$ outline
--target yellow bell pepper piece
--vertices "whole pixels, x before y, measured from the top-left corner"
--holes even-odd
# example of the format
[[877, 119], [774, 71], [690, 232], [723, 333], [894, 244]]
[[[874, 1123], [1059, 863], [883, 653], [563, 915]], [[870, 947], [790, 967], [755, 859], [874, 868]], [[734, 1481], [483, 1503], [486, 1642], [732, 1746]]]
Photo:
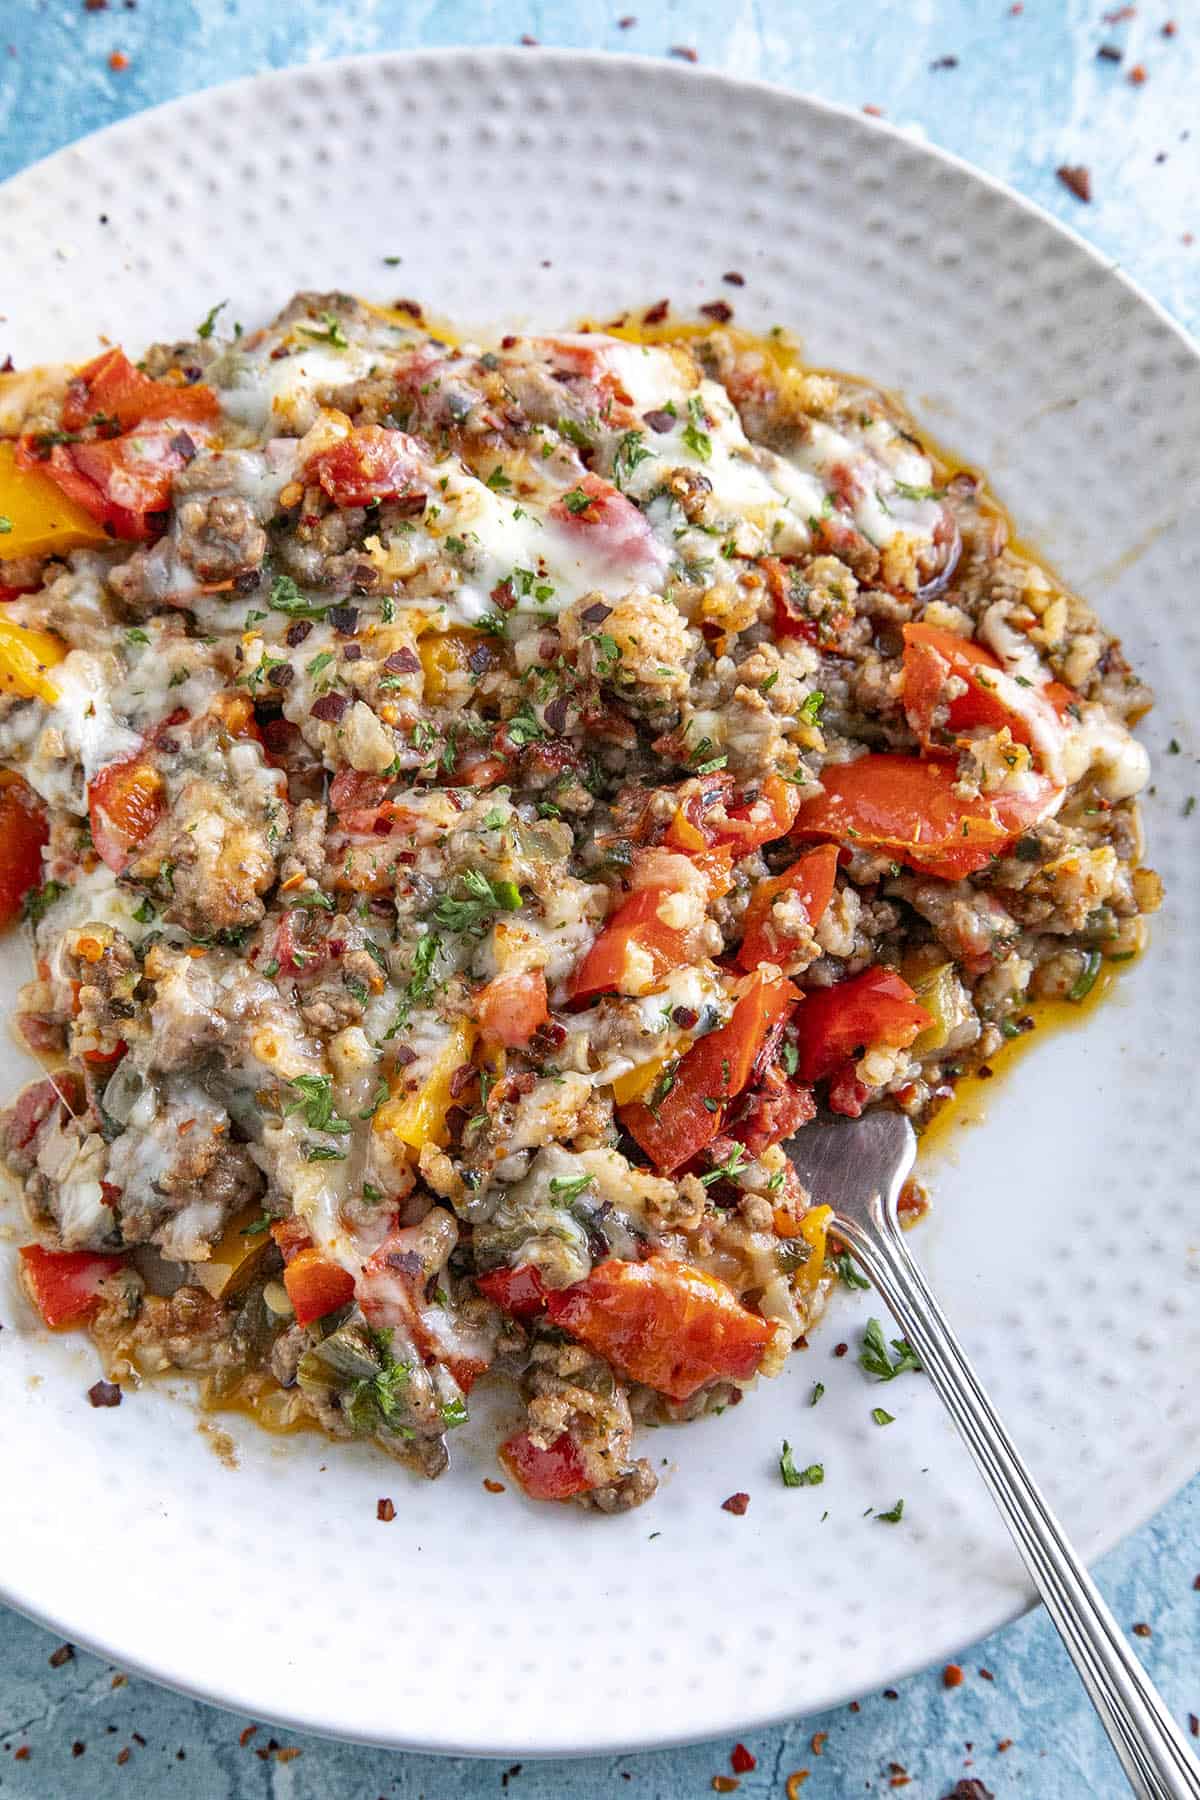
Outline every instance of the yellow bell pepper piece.
[[[446, 1042], [434, 1061], [423, 1083], [415, 1092], [396, 1094], [379, 1109], [374, 1120], [376, 1130], [390, 1132], [411, 1148], [418, 1150], [430, 1143], [443, 1148], [448, 1140], [446, 1117], [452, 1102], [451, 1084], [455, 1072], [470, 1059], [477, 1035], [477, 1027], [467, 1019], [456, 1019]], [[403, 1081], [404, 1071], [400, 1071], [399, 1080]]]
[[59, 689], [46, 677], [46, 670], [61, 662], [67, 653], [67, 646], [52, 634], [22, 626], [0, 615], [0, 692], [13, 693], [28, 697], [38, 697], [52, 705], [58, 698]]
[[212, 1248], [208, 1260], [193, 1264], [190, 1279], [218, 1299], [228, 1299], [243, 1291], [260, 1272], [274, 1246], [268, 1225], [263, 1222], [262, 1202], [254, 1201], [241, 1208], [229, 1222], [222, 1236]]
[[106, 545], [112, 542], [100, 523], [61, 491], [54, 481], [38, 469], [19, 469], [15, 462], [15, 445], [10, 441], [0, 441], [0, 519], [7, 521], [9, 529], [0, 531], [0, 562], [30, 556], [58, 555], [72, 548]]
[[638, 1066], [615, 1079], [612, 1084], [612, 1091], [615, 1104], [623, 1106], [639, 1098], [652, 1087], [669, 1062], [680, 1053], [678, 1048]]
[[489, 634], [465, 628], [452, 628], [444, 632], [430, 632], [423, 635], [417, 647], [424, 673], [424, 698], [428, 703], [440, 704], [450, 696], [453, 685], [472, 673], [471, 654], [475, 653], [477, 665], [480, 660], [478, 653], [482, 645], [487, 653], [486, 668], [500, 662], [500, 654]]
[[809, 1209], [799, 1222], [799, 1236], [809, 1245], [810, 1255], [796, 1276], [798, 1285], [811, 1292], [815, 1289], [823, 1273], [826, 1254], [826, 1239], [829, 1224], [833, 1216], [833, 1209], [826, 1204]]
[[932, 1022], [916, 1039], [910, 1048], [910, 1054], [921, 1057], [942, 1049], [948, 1041], [952, 1031], [960, 1022], [960, 988], [953, 962], [946, 962], [913, 983], [913, 990], [920, 1005], [930, 1014]]

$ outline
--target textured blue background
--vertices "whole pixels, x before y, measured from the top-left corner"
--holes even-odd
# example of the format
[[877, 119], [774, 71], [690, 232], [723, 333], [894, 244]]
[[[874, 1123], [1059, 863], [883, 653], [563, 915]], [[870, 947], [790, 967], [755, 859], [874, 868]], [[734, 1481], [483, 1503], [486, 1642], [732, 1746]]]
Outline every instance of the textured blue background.
[[[90, 130], [169, 97], [255, 71], [359, 51], [463, 43], [511, 43], [524, 32], [546, 43], [664, 55], [687, 45], [705, 65], [773, 80], [852, 105], [878, 105], [892, 121], [985, 167], [1081, 230], [1193, 330], [1200, 326], [1200, 164], [1196, 95], [1200, 74], [1200, 8], [1195, 0], [1142, 0], [1133, 19], [1111, 19], [1120, 0], [824, 0], [673, 3], [669, 0], [515, 0], [508, 6], [440, 0], [108, 0], [92, 13], [81, 0], [0, 0], [0, 178]], [[712, 1776], [729, 1773], [729, 1743], [593, 1762], [505, 1765], [406, 1757], [286, 1735], [276, 1750], [267, 1726], [239, 1744], [246, 1722], [122, 1676], [85, 1654], [50, 1668], [56, 1639], [0, 1608], [0, 1792], [46, 1800], [102, 1800], [129, 1793], [193, 1800], [441, 1800], [511, 1794], [514, 1800], [581, 1800], [625, 1794], [663, 1800], [710, 1792]], [[1046, 1618], [1036, 1613], [961, 1655], [965, 1684], [951, 1693], [936, 1670], [846, 1709], [749, 1738], [759, 1767], [741, 1781], [743, 1800], [781, 1800], [789, 1771], [809, 1769], [801, 1800], [900, 1791], [916, 1800], [941, 1800], [963, 1774], [979, 1777], [999, 1800], [1115, 1800], [1127, 1790]], [[1200, 1479], [1099, 1568], [1120, 1622], [1152, 1627], [1133, 1640], [1180, 1718], [1200, 1707]], [[1060, 162], [1090, 167], [1093, 204], [1081, 205], [1054, 177]], [[186, 1570], [170, 1603], [186, 1632]], [[0, 200], [0, 313], [4, 307], [3, 210]], [[1101, 43], [1121, 49], [1123, 62], [1097, 58]], [[796, 1572], [780, 1569], [781, 1606]], [[637, 9], [637, 21], [621, 30], [622, 5]], [[816, 1732], [829, 1734], [818, 1757], [810, 1747]], [[125, 69], [109, 68], [111, 52], [129, 58]], [[1128, 80], [1135, 64], [1147, 71], [1143, 85]], [[447, 1701], [469, 1709], [469, 1693]]]

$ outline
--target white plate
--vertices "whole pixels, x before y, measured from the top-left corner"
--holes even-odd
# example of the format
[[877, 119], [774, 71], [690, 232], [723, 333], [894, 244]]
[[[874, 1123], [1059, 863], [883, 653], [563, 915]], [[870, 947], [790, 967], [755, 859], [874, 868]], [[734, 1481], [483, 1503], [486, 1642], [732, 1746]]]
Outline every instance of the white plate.
[[[392, 55], [277, 74], [169, 104], [56, 155], [4, 188], [6, 324], [0, 334], [19, 362], [93, 353], [99, 332], [134, 345], [184, 332], [226, 296], [234, 318], [258, 323], [301, 284], [411, 297], [458, 321], [556, 324], [669, 295], [679, 310], [728, 297], [745, 325], [795, 327], [815, 362], [861, 371], [900, 390], [935, 435], [989, 472], [1026, 532], [1099, 607], [1161, 696], [1147, 734], [1160, 755], [1147, 810], [1152, 856], [1169, 886], [1150, 952], [1086, 1029], [1038, 1045], [936, 1177], [938, 1208], [918, 1248], [1034, 1469], [1083, 1549], [1093, 1555], [1148, 1516], [1198, 1465], [1193, 1384], [1200, 1361], [1200, 1122], [1191, 1094], [1200, 1036], [1195, 820], [1182, 807], [1199, 782], [1192, 725], [1199, 682], [1200, 521], [1188, 505], [1200, 458], [1200, 361], [1171, 322], [1076, 239], [969, 169], [860, 117], [768, 88], [654, 63], [552, 51]], [[83, 1396], [96, 1371], [87, 1349], [35, 1330], [3, 1260], [0, 1551], [4, 1597], [128, 1666], [255, 1716], [405, 1747], [520, 1754], [610, 1750], [730, 1731], [834, 1703], [953, 1652], [1025, 1606], [1029, 1594], [1000, 1525], [926, 1384], [910, 1375], [880, 1394], [834, 1343], [854, 1338], [870, 1308], [841, 1300], [809, 1351], [732, 1414], [652, 1439], [668, 1478], [650, 1508], [610, 1520], [485, 1493], [495, 1437], [481, 1427], [441, 1482], [425, 1485], [367, 1449], [268, 1438], [234, 1421], [240, 1468], [223, 1468], [188, 1405], [152, 1393], [94, 1412]], [[782, 1437], [828, 1471], [823, 1489], [785, 1490], [774, 1466]], [[901, 1526], [862, 1516], [905, 1497]], [[719, 1506], [737, 1488], [753, 1497], [740, 1519]], [[869, 1411], [883, 1399], [898, 1423], [880, 1431]], [[396, 1499], [394, 1524], [374, 1520], [382, 1494]], [[26, 971], [15, 946], [3, 966], [13, 983]]]

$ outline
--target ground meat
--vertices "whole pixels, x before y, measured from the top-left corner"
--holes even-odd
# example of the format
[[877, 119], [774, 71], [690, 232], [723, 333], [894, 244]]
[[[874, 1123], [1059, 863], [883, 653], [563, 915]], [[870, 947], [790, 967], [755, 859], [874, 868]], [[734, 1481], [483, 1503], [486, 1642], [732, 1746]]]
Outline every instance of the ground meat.
[[180, 559], [206, 584], [238, 583], [259, 570], [266, 550], [267, 538], [248, 501], [234, 494], [217, 494], [206, 500], [198, 498], [184, 501], [176, 511], [177, 548]]
[[249, 818], [235, 795], [199, 775], [184, 783], [172, 808], [150, 834], [126, 874], [129, 880], [148, 883], [167, 895], [163, 916], [199, 937], [253, 926], [265, 915], [262, 897], [275, 878], [275, 858], [269, 847], [266, 825]]

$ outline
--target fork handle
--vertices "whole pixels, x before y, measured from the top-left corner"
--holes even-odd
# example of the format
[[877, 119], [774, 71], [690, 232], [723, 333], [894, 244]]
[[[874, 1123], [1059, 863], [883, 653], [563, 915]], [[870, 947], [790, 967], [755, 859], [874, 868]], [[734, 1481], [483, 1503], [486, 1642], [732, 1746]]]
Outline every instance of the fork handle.
[[953, 1418], [989, 1488], [1044, 1603], [1092, 1699], [1134, 1792], [1148, 1800], [1200, 1800], [1200, 1769], [1183, 1736], [1022, 1461], [907, 1246], [892, 1208], [878, 1196], [871, 1206], [872, 1232], [840, 1216], [835, 1227], [874, 1283]]

